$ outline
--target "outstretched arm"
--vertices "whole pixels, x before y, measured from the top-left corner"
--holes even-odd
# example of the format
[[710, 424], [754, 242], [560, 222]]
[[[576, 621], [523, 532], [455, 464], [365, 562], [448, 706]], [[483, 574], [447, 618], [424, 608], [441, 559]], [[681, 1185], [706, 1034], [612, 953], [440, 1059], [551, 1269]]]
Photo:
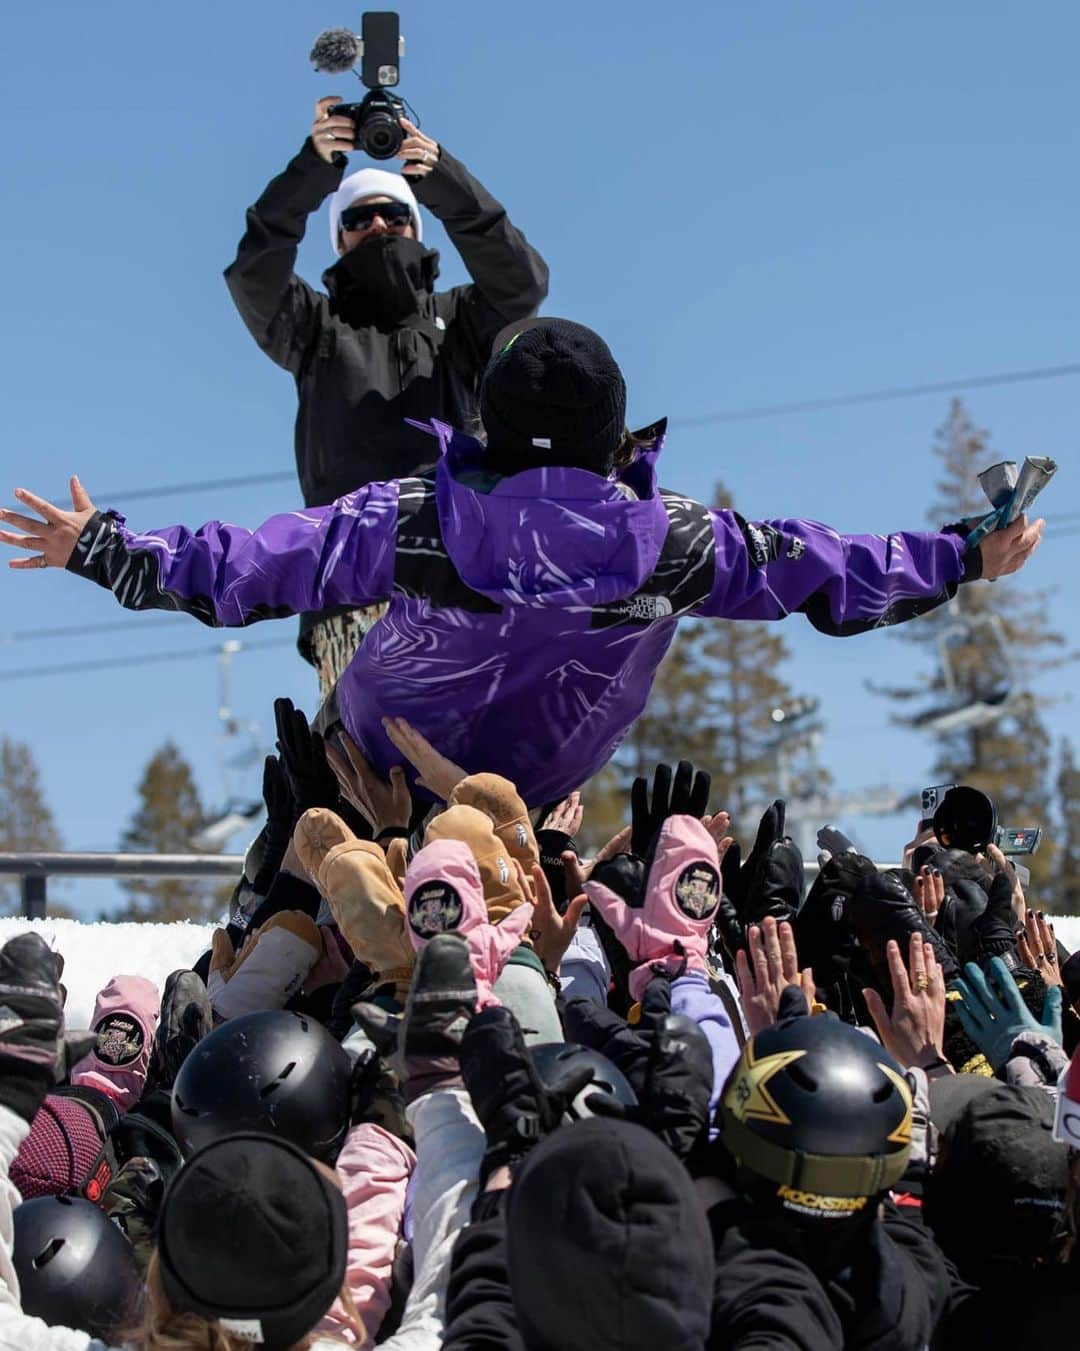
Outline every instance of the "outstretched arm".
[[256, 530], [212, 521], [193, 533], [180, 525], [143, 533], [130, 532], [121, 516], [97, 510], [77, 478], [71, 479], [72, 511], [63, 510], [27, 491], [16, 489], [20, 503], [39, 514], [41, 520], [0, 509], [0, 520], [27, 533], [0, 530], [0, 541], [35, 555], [10, 561], [11, 568], [64, 567], [113, 591], [124, 608], [181, 610], [209, 625], [239, 627], [263, 619], [339, 605], [364, 605], [388, 596], [393, 584], [398, 483], [373, 483], [326, 506], [273, 516]]
[[817, 630], [839, 637], [900, 623], [935, 608], [952, 597], [961, 582], [995, 578], [1020, 569], [1040, 541], [1044, 521], [1029, 523], [1022, 517], [1006, 530], [988, 535], [976, 549], [965, 552], [963, 528], [936, 533], [905, 532], [886, 535], [842, 535], [829, 526], [801, 520], [747, 521], [730, 510], [714, 510], [715, 574], [711, 594], [696, 613], [732, 619], [776, 620], [797, 611], [805, 614]]

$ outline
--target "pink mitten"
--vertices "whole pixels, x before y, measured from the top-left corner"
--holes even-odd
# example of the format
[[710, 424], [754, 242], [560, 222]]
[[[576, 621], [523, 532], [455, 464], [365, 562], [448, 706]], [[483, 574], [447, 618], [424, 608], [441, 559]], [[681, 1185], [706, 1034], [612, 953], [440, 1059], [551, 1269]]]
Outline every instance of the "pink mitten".
[[658, 963], [674, 973], [685, 958], [687, 969], [706, 971], [707, 936], [719, 904], [721, 885], [716, 844], [702, 823], [692, 816], [669, 816], [659, 832], [653, 859], [645, 880], [643, 905], [636, 909], [609, 887], [601, 880], [588, 880], [585, 890], [591, 902], [634, 962], [639, 963], [630, 975], [629, 988], [634, 1000], [640, 1000], [651, 977], [651, 966]]
[[122, 1113], [130, 1110], [141, 1096], [145, 1084], [150, 1056], [160, 1012], [160, 995], [156, 986], [146, 978], [136, 975], [115, 975], [99, 994], [94, 1009], [93, 1028], [98, 1037], [96, 1047], [73, 1067], [70, 1078], [72, 1084], [89, 1086], [103, 1092], [115, 1102]]
[[519, 945], [531, 922], [533, 907], [531, 903], [520, 905], [498, 924], [490, 924], [479, 868], [470, 848], [460, 840], [442, 839], [427, 845], [416, 854], [405, 875], [405, 892], [409, 935], [417, 952], [436, 934], [451, 931], [459, 933], [468, 943], [478, 991], [477, 1009], [500, 1004], [491, 989], [512, 951]]

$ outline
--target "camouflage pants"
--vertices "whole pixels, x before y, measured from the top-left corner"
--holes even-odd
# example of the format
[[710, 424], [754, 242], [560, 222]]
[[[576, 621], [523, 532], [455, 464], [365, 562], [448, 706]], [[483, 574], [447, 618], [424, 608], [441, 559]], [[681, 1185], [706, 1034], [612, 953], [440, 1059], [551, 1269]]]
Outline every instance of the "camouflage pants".
[[387, 603], [381, 603], [326, 618], [311, 630], [311, 649], [319, 682], [320, 700], [325, 700], [348, 665], [365, 635], [386, 612]]

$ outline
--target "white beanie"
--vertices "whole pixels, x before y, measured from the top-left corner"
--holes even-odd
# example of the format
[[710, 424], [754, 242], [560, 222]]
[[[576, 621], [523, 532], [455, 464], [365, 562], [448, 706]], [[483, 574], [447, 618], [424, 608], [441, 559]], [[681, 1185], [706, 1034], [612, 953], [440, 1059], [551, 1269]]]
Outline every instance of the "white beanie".
[[339, 240], [340, 220], [342, 212], [360, 198], [376, 196], [384, 196], [407, 205], [411, 212], [416, 241], [422, 241], [422, 224], [418, 205], [410, 185], [402, 175], [375, 168], [365, 168], [345, 178], [330, 200], [329, 217], [329, 226], [332, 248], [337, 251]]

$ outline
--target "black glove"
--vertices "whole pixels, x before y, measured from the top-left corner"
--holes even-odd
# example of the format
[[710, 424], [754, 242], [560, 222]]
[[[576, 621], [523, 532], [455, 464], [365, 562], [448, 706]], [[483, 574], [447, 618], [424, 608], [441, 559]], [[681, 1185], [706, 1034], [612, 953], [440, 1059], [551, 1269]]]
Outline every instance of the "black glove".
[[58, 959], [37, 933], [24, 933], [8, 941], [0, 951], [0, 1006], [5, 1012], [0, 1024], [0, 1103], [30, 1124], [50, 1089], [66, 1077], [71, 1065], [90, 1051], [97, 1039], [92, 1032], [65, 1039]]
[[792, 923], [800, 960], [813, 968], [815, 982], [820, 986], [830, 986], [845, 976], [850, 969], [857, 940], [849, 912], [851, 899], [861, 880], [876, 873], [873, 861], [852, 851], [835, 854], [822, 865], [803, 906]]
[[311, 732], [306, 716], [286, 698], [278, 698], [274, 704], [278, 738], [277, 745], [295, 805], [297, 818], [311, 807], [322, 807], [338, 811], [340, 794], [338, 782], [327, 760], [322, 735]]
[[560, 1125], [571, 1101], [593, 1078], [593, 1068], [584, 1066], [564, 1069], [552, 1084], [545, 1085], [537, 1073], [514, 1015], [505, 1007], [489, 1007], [474, 1015], [462, 1040], [460, 1059], [463, 1078], [488, 1141], [483, 1178], [502, 1165], [515, 1163], [537, 1143]]
[[1005, 872], [997, 872], [990, 883], [987, 903], [981, 915], [970, 925], [978, 960], [982, 962], [993, 956], [1001, 956], [1010, 967], [1019, 965], [1014, 952], [1018, 926], [1012, 905], [1013, 881]]
[[665, 763], [657, 764], [654, 774], [651, 803], [649, 799], [647, 780], [643, 777], [635, 778], [631, 790], [632, 833], [631, 851], [636, 857], [644, 859], [654, 838], [666, 819], [673, 815], [689, 815], [699, 819], [706, 814], [711, 784], [711, 774], [697, 769], [688, 761], [678, 761], [673, 781], [671, 767]]
[[896, 940], [906, 965], [912, 934], [917, 932], [932, 946], [936, 960], [942, 965], [944, 978], [947, 983], [959, 975], [957, 964], [950, 950], [934, 929], [929, 926], [903, 882], [894, 873], [875, 873], [860, 880], [852, 898], [849, 911], [856, 934], [872, 965], [877, 987], [891, 1007], [892, 984], [886, 956], [886, 946], [889, 939]]
[[255, 877], [252, 881], [252, 889], [260, 896], [265, 897], [279, 869], [291, 839], [293, 830], [299, 815], [284, 765], [277, 756], [267, 756], [264, 763], [263, 786], [263, 799], [267, 809], [267, 821], [263, 831], [264, 840], [262, 857]]
[[766, 810], [761, 819], [753, 848], [743, 864], [738, 843], [730, 846], [721, 863], [724, 894], [733, 902], [740, 921], [745, 925], [759, 922], [770, 914], [779, 920], [791, 919], [802, 899], [802, 858], [784, 831], [787, 808], [783, 799], [777, 799]]
[[691, 1018], [671, 1012], [671, 981], [666, 975], [657, 975], [648, 985], [641, 1003], [641, 1018], [634, 1028], [611, 1011], [588, 999], [572, 999], [566, 1009], [566, 1028], [571, 1038], [604, 1054], [624, 1073], [638, 1097], [638, 1106], [630, 1109], [600, 1090], [586, 1097], [586, 1105], [598, 1115], [618, 1117], [638, 1123], [658, 1136], [684, 1162], [707, 1135], [714, 1075], [711, 1049], [706, 1035]]
[[181, 1065], [195, 1045], [213, 1029], [213, 1013], [210, 999], [203, 981], [193, 970], [179, 970], [170, 974], [166, 981], [162, 997], [160, 1019], [156, 1030], [148, 1067], [144, 1095], [159, 1089], [171, 1090]]

